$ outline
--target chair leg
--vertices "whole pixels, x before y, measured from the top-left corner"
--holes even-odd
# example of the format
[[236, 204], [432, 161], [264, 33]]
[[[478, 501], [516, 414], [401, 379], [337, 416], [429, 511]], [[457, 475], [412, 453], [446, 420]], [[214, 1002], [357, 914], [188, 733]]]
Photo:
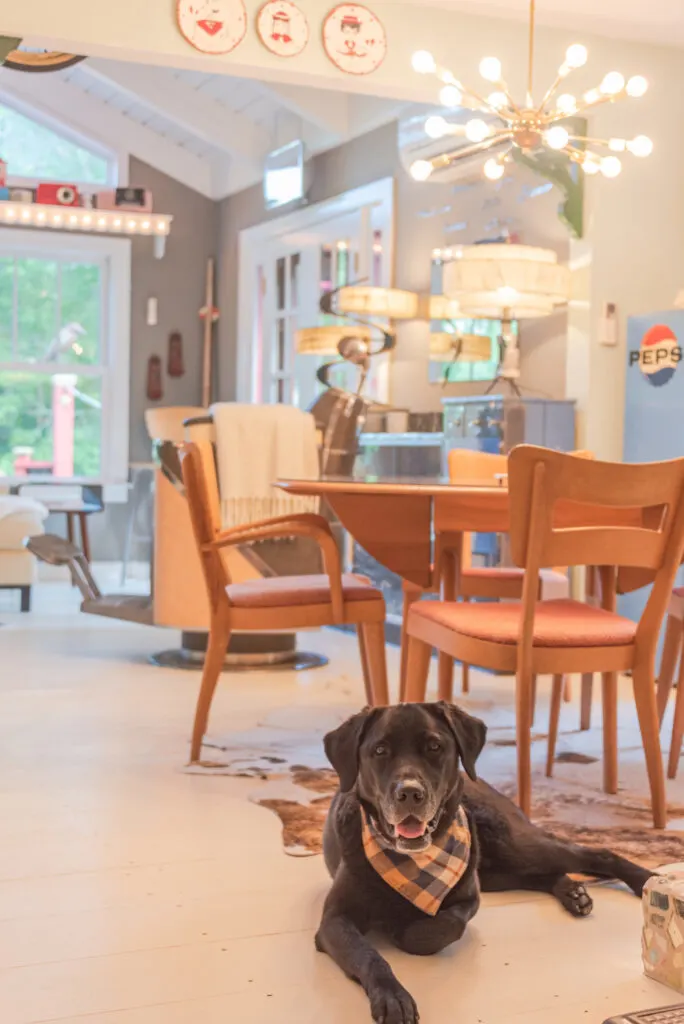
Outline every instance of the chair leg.
[[31, 586], [22, 586], [20, 589], [20, 608], [22, 613], [28, 613], [31, 609]]
[[568, 703], [572, 702], [572, 679], [570, 675], [566, 675], [564, 678], [563, 692], [562, 695], [563, 702]]
[[518, 804], [523, 812], [529, 816], [531, 808], [531, 711], [533, 676], [531, 672], [519, 670], [516, 677], [516, 721]]
[[604, 672], [602, 676], [603, 732], [603, 788], [606, 793], [613, 794], [618, 793], [618, 726], [617, 673], [613, 672]]
[[463, 694], [468, 694], [470, 691], [469, 672], [470, 666], [466, 663], [462, 663], [461, 668], [461, 690]]
[[373, 706], [373, 697], [371, 680], [367, 654], [365, 637], [362, 624], [357, 625], [357, 635], [364, 685], [366, 702], [367, 706]]
[[453, 687], [454, 659], [447, 654], [440, 651], [438, 655], [438, 699], [450, 702], [453, 700]]
[[556, 747], [559, 725], [564, 679], [562, 675], [553, 675], [550, 711], [548, 737], [546, 771], [546, 776], [550, 778], [553, 774], [553, 769], [555, 758]]
[[537, 694], [537, 676], [536, 674], [532, 676], [530, 700], [530, 728], [533, 728], [536, 716]]
[[661, 723], [664, 716], [672, 686], [678, 658], [682, 647], [682, 640], [684, 633], [684, 624], [682, 620], [673, 615], [669, 615], [667, 619], [666, 628], [662, 652], [660, 670], [657, 683], [657, 702], [659, 719]]
[[672, 734], [668, 764], [668, 777], [672, 779], [676, 777], [684, 733], [684, 656], [680, 662]]
[[658, 719], [654, 677], [652, 671], [634, 668], [633, 673], [633, 687], [650, 785], [654, 828], [665, 828], [667, 817], [665, 789], [665, 780], [659, 736], [659, 723]]
[[429, 645], [414, 637], [409, 637], [407, 671], [406, 702], [424, 702], [425, 699], [432, 649]]
[[407, 664], [409, 639], [407, 631], [408, 616], [412, 605], [422, 596], [420, 591], [413, 588], [409, 589], [405, 586], [403, 597], [400, 658], [400, 680], [399, 699], [401, 703], [405, 698], [407, 673]]
[[389, 704], [388, 680], [387, 674], [385, 630], [384, 622], [364, 623], [361, 627], [364, 637], [364, 644], [369, 672], [372, 701], [372, 706], [383, 706]]
[[223, 666], [226, 653], [230, 639], [230, 631], [225, 621], [217, 616], [213, 621], [210, 629], [208, 649], [205, 659], [200, 691], [196, 708], [191, 744], [190, 763], [196, 763], [200, 757], [202, 744], [208, 721], [211, 705], [215, 691]]
[[583, 673], [581, 679], [581, 699], [580, 722], [580, 729], [585, 732], [591, 728], [591, 716], [593, 688], [593, 673]]

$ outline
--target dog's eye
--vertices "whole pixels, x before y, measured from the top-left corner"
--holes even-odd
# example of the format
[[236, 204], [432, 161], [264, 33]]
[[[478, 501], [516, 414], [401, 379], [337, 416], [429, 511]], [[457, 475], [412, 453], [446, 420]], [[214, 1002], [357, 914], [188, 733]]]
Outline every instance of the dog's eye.
[[380, 743], [375, 746], [373, 752], [374, 756], [378, 757], [382, 757], [387, 755], [389, 751], [387, 745]]
[[429, 752], [439, 752], [442, 748], [440, 741], [436, 739], [430, 739], [427, 744], [427, 748]]

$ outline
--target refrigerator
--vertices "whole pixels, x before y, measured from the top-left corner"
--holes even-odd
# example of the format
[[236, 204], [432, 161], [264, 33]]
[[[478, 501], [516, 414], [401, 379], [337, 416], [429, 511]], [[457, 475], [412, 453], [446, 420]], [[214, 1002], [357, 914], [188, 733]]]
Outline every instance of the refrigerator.
[[[668, 310], [629, 318], [627, 327], [626, 380], [623, 457], [625, 462], [645, 462], [665, 460], [684, 456], [684, 362], [682, 358], [684, 347], [684, 310]], [[648, 597], [648, 588], [619, 598], [618, 612], [635, 620], [639, 618]], [[677, 580], [681, 586], [683, 575], [681, 569]]]

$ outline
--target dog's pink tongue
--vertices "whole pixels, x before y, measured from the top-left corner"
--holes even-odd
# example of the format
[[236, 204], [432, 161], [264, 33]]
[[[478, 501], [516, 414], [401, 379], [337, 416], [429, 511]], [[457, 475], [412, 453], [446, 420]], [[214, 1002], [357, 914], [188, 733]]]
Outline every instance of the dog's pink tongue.
[[409, 839], [413, 839], [421, 837], [425, 834], [427, 824], [414, 817], [409, 817], [402, 822], [396, 825], [396, 833], [403, 838]]

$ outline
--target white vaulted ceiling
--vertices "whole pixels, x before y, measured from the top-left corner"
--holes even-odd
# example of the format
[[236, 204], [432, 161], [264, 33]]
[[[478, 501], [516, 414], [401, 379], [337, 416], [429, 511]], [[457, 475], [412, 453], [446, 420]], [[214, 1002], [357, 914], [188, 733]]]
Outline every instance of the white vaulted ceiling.
[[85, 134], [139, 158], [216, 200], [261, 180], [266, 153], [297, 138], [303, 138], [309, 154], [321, 152], [403, 115], [411, 106], [373, 97], [350, 96], [339, 92], [288, 85], [265, 84], [254, 80], [91, 58], [62, 72], [34, 75], [0, 69], [0, 93], [40, 109]]

